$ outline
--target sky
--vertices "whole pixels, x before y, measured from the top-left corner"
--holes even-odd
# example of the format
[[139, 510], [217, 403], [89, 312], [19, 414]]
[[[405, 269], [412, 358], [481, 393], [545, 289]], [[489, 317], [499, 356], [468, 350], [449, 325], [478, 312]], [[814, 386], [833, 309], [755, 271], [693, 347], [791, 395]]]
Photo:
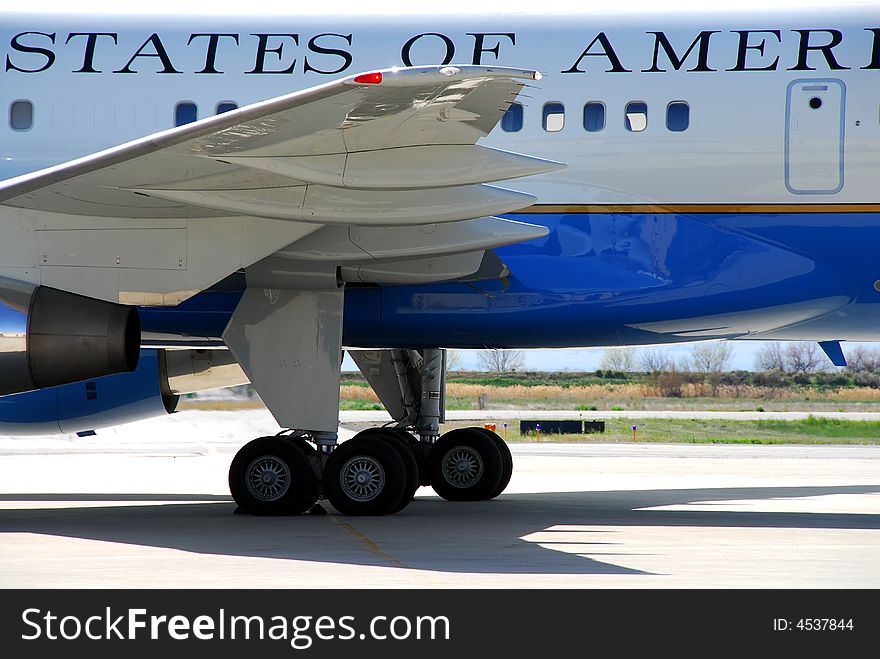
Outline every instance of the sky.
[[[600, 362], [605, 349], [601, 348], [580, 348], [576, 349], [531, 350], [524, 351], [526, 365], [523, 370], [534, 371], [594, 371], [600, 367]], [[733, 349], [731, 370], [754, 370], [754, 363], [757, 353], [770, 342], [754, 341], [731, 342]], [[666, 353], [678, 362], [689, 354], [694, 343], [681, 344], [653, 347]], [[460, 370], [481, 370], [477, 358], [478, 350], [460, 350]], [[844, 355], [859, 346], [878, 348], [880, 344], [874, 343], [843, 343]], [[347, 354], [341, 368], [345, 371], [356, 371], [357, 367]], [[829, 360], [827, 366], [834, 369]]]

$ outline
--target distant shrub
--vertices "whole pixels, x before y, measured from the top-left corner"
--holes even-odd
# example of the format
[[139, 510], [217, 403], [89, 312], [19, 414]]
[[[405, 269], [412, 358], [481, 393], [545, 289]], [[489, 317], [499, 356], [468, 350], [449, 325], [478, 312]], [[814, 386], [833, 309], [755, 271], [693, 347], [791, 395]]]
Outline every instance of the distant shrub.
[[722, 385], [733, 386], [742, 386], [747, 385], [751, 382], [753, 374], [748, 371], [742, 370], [737, 370], [720, 374], [720, 382]]
[[874, 389], [880, 388], [880, 373], [865, 371], [859, 371], [854, 374], [853, 378], [855, 385], [862, 387], [868, 387]]
[[753, 379], [755, 385], [763, 387], [774, 388], [778, 388], [784, 386], [785, 382], [785, 374], [778, 370], [772, 370], [768, 371], [763, 371], [754, 374]]
[[677, 371], [659, 373], [656, 377], [658, 389], [662, 397], [682, 397], [683, 393], [683, 388], [687, 381], [686, 375]]
[[851, 381], [849, 375], [844, 371], [829, 371], [827, 372], [819, 372], [814, 375], [814, 381], [817, 385], [824, 386], [840, 387], [850, 385]]

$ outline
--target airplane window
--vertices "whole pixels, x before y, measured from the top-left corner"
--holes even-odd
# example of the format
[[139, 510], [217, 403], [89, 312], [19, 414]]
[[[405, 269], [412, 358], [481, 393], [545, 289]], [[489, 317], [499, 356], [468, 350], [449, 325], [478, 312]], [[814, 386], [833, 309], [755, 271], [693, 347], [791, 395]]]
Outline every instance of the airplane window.
[[220, 114], [234, 110], [238, 108], [238, 104], [234, 102], [222, 102], [217, 105], [216, 114]]
[[636, 132], [640, 132], [645, 130], [647, 126], [647, 107], [646, 103], [639, 101], [634, 101], [626, 104], [625, 117], [625, 126], [628, 131]]
[[12, 129], [22, 131], [30, 129], [33, 124], [33, 106], [32, 102], [24, 100], [20, 100], [12, 103], [10, 107], [10, 125]]
[[198, 115], [196, 103], [185, 101], [177, 104], [175, 111], [175, 126], [179, 126], [197, 121]]
[[518, 103], [512, 103], [505, 112], [501, 120], [501, 126], [504, 131], [509, 132], [516, 132], [522, 129], [523, 121], [523, 106]]
[[543, 127], [545, 131], [552, 132], [557, 132], [562, 130], [564, 126], [564, 108], [563, 104], [556, 102], [549, 102], [544, 105], [543, 112]]
[[674, 101], [668, 105], [667, 110], [666, 123], [668, 130], [678, 132], [686, 130], [689, 125], [689, 106], [686, 102], [680, 101]]
[[584, 127], [587, 132], [597, 132], [603, 130], [605, 126], [605, 107], [603, 103], [599, 102], [587, 102], [584, 107]]

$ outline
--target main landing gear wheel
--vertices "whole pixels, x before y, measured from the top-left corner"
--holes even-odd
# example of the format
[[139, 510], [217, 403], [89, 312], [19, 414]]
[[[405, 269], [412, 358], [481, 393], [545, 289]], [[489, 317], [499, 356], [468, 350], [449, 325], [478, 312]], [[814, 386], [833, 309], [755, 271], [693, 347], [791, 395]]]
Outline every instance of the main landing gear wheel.
[[450, 501], [476, 501], [488, 499], [494, 496], [503, 476], [504, 466], [500, 449], [492, 438], [483, 433], [480, 428], [461, 428], [446, 433], [432, 447], [429, 456], [429, 469], [432, 486], [441, 497]]
[[340, 512], [347, 515], [380, 515], [393, 512], [404, 497], [407, 480], [407, 467], [395, 444], [385, 436], [372, 433], [365, 433], [339, 445], [330, 455], [324, 469], [324, 486], [326, 495], [331, 504]]
[[427, 455], [431, 446], [421, 442], [408, 431], [400, 428], [383, 428], [396, 434], [410, 450], [415, 457], [418, 470], [418, 483], [421, 487], [430, 485], [430, 475], [428, 472]]
[[423, 486], [428, 486], [431, 484], [430, 475], [428, 464], [428, 455], [432, 446], [419, 440], [410, 432], [401, 428], [384, 428], [382, 429], [395, 433], [409, 448], [411, 452], [415, 457], [418, 470], [418, 485]]
[[476, 427], [472, 430], [478, 430], [491, 439], [498, 449], [501, 455], [502, 463], [502, 473], [500, 482], [493, 492], [486, 498], [489, 500], [494, 499], [504, 491], [508, 485], [512, 476], [513, 466], [513, 461], [511, 452], [506, 442], [496, 433], [485, 428], [478, 428]]
[[376, 437], [389, 443], [397, 452], [403, 461], [405, 470], [404, 489], [400, 502], [389, 511], [390, 514], [397, 513], [408, 505], [413, 499], [415, 493], [419, 486], [419, 465], [417, 461], [415, 452], [411, 444], [412, 435], [402, 430], [387, 428], [374, 428], [362, 431], [349, 441], [354, 441], [364, 437]]
[[232, 461], [229, 472], [229, 485], [232, 496], [241, 509], [254, 515], [289, 515], [301, 513], [313, 506], [318, 497], [315, 477], [304, 453], [291, 439], [280, 437], [263, 437], [251, 441], [239, 450]]

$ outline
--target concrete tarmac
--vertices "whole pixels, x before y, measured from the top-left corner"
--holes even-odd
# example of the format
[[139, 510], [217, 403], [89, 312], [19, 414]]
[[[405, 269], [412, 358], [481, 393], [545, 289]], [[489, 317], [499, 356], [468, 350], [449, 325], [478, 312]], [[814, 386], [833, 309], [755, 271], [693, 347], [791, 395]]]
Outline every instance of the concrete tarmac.
[[324, 504], [330, 515], [268, 518], [234, 515], [225, 480], [229, 463], [238, 447], [250, 438], [278, 430], [262, 410], [234, 412], [186, 412], [98, 433], [97, 438], [0, 438], [0, 587], [317, 587], [574, 587], [666, 588], [811, 587], [878, 588], [880, 580], [880, 447], [599, 444], [513, 444], [515, 473], [507, 492], [493, 502], [448, 503], [423, 487], [414, 502], [398, 515], [378, 518], [344, 518]]

